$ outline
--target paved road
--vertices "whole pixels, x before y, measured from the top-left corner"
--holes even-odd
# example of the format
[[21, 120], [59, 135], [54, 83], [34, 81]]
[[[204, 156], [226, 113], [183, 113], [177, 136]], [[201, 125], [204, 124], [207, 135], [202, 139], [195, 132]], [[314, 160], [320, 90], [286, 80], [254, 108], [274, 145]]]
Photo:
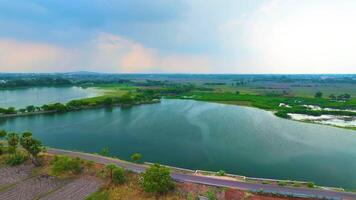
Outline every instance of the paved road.
[[[224, 180], [212, 177], [207, 177], [190, 174], [186, 174], [174, 172], [171, 172], [171, 175], [174, 180], [182, 182], [188, 182], [197, 183], [214, 186], [229, 187], [237, 188], [243, 190], [253, 191], [257, 191], [262, 189], [265, 192], [284, 194], [286, 194], [303, 197], [311, 197], [323, 199], [335, 199], [356, 200], [356, 193], [343, 192], [339, 192], [335, 191], [314, 189], [301, 188], [297, 188], [283, 187], [275, 185], [270, 185], [254, 183], [241, 182], [230, 180]], [[98, 155], [56, 149], [48, 149], [47, 152], [53, 154], [58, 154], [72, 156], [81, 158], [86, 160], [90, 160], [98, 163], [105, 164], [113, 163], [126, 169], [139, 173], [143, 172], [148, 166], [140, 165]]]

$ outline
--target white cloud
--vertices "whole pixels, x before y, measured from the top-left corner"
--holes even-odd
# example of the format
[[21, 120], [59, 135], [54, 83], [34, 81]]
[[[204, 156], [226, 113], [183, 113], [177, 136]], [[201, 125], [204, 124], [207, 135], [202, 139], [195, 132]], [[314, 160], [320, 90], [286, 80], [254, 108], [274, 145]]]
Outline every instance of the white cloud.
[[356, 58], [355, 54], [356, 50], [356, 28], [355, 24], [356, 16], [356, 1], [316, 1], [299, 0], [301, 1], [289, 0], [284, 1], [276, 0], [267, 1], [267, 2], [254, 12], [247, 15], [243, 18], [234, 18], [229, 20], [220, 27], [221, 35], [227, 40], [224, 40], [226, 49], [236, 56], [242, 55], [239, 60], [234, 61], [236, 66], [251, 66], [244, 72], [287, 73], [356, 73]]

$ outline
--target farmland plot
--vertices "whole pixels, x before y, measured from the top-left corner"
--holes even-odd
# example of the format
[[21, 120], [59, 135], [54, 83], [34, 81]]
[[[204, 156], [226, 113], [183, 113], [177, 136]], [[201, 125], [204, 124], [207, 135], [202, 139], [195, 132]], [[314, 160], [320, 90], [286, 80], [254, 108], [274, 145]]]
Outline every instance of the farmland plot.
[[100, 186], [101, 186], [103, 182], [97, 178], [93, 177], [81, 177], [81, 178], [74, 180], [74, 181], [67, 184], [58, 190], [51, 194], [41, 199], [50, 200], [64, 200], [62, 199], [71, 200], [81, 200], [83, 199], [90, 194], [98, 190]]
[[16, 166], [12, 167], [6, 166], [0, 168], [0, 188], [1, 188], [5, 186], [16, 182], [24, 179], [31, 175], [32, 172], [34, 168], [35, 167], [31, 164], [22, 164], [24, 165]]
[[65, 181], [59, 180], [55, 178], [44, 175], [40, 175], [33, 178], [29, 179], [14, 186], [5, 191], [0, 193], [0, 199], [13, 200], [31, 200], [37, 197], [45, 194], [61, 186], [67, 182]]

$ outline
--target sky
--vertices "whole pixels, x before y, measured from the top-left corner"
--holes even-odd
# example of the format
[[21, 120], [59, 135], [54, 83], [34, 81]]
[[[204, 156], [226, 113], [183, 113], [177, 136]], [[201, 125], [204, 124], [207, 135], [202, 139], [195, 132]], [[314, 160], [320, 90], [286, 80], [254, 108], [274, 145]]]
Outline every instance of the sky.
[[356, 0], [177, 0], [17, 0], [0, 0], [0, 72], [53, 72], [86, 71], [117, 73], [236, 73], [240, 74], [273, 73], [356, 73]]

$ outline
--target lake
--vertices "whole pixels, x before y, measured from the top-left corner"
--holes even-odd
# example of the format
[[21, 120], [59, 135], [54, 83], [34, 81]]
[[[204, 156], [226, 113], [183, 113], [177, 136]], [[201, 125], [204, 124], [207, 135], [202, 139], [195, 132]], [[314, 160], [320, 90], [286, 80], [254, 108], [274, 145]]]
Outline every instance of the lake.
[[164, 100], [158, 104], [136, 106], [129, 109], [96, 109], [60, 114], [50, 114], [7, 119], [0, 119], [0, 127], [9, 131], [19, 131], [30, 130], [46, 145], [58, 148], [79, 150], [89, 152], [98, 152], [104, 147], [109, 147], [111, 155], [124, 159], [129, 160], [131, 154], [138, 152], [142, 154], [144, 161], [154, 162], [181, 167], [217, 171], [221, 169], [231, 173], [256, 177], [312, 181], [320, 185], [356, 188], [356, 131], [299, 122], [277, 118], [270, 112], [253, 108], [185, 100]]
[[0, 107], [6, 108], [11, 106], [18, 108], [23, 108], [29, 105], [41, 106], [45, 104], [61, 102], [59, 103], [65, 103], [71, 100], [84, 98], [93, 97], [98, 95], [98, 90], [91, 88], [86, 88], [86, 89], [79, 87], [32, 87], [30, 88], [17, 89], [5, 90], [0, 90]]

